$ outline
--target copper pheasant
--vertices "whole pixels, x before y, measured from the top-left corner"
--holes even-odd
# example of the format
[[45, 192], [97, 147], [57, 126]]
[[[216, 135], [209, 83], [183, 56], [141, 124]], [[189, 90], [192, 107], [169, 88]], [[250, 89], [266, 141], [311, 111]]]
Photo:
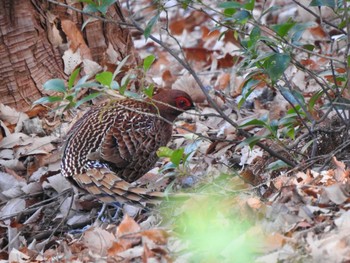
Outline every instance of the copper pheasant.
[[151, 99], [144, 101], [129, 99], [118, 100], [91, 109], [76, 122], [68, 133], [61, 164], [61, 173], [77, 186], [94, 195], [102, 201], [107, 202], [119, 201], [124, 202], [147, 202], [150, 198], [160, 196], [157, 192], [150, 192], [143, 188], [134, 187], [131, 183], [138, 179], [154, 166], [158, 158], [156, 152], [160, 147], [165, 145], [170, 141], [173, 127], [171, 123], [183, 112], [193, 108], [193, 102], [188, 94], [179, 90], [162, 90]]

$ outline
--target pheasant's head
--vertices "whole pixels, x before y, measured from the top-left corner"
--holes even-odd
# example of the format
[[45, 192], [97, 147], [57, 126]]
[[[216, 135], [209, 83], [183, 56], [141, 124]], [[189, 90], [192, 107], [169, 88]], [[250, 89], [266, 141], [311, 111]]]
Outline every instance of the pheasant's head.
[[163, 90], [153, 96], [153, 100], [155, 104], [158, 109], [161, 116], [168, 120], [172, 122], [176, 119], [176, 117], [185, 111], [192, 109], [194, 109], [194, 105], [192, 100], [190, 96], [186, 92], [179, 90], [175, 90], [166, 89], [168, 90]]

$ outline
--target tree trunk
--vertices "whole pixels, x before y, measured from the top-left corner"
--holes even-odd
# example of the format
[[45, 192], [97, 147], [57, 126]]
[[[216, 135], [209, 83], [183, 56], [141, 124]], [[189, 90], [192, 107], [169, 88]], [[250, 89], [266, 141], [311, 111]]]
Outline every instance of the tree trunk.
[[[66, 7], [50, 3], [45, 0], [33, 0], [29, 1], [13, 0], [0, 0], [0, 103], [15, 107], [19, 110], [25, 110], [31, 107], [33, 101], [43, 96], [43, 90], [42, 86], [48, 79], [59, 78], [67, 79], [72, 71], [78, 66], [82, 67], [85, 73], [95, 73], [103, 68], [113, 70], [113, 66], [129, 54], [128, 67], [135, 67], [139, 61], [134, 49], [129, 30], [126, 29], [115, 23], [105, 23], [99, 20], [88, 23], [83, 32], [80, 30], [83, 24], [89, 17]], [[108, 9], [107, 17], [111, 18], [117, 21], [125, 21], [118, 3]], [[81, 10], [84, 6], [80, 3], [69, 4]], [[65, 4], [65, 0], [59, 2]]]

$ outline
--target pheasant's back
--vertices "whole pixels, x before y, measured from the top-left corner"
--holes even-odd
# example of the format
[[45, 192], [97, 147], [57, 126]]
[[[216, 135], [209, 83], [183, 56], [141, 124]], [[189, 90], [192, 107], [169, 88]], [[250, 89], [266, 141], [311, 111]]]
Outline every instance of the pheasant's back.
[[74, 177], [79, 174], [83, 174], [92, 169], [107, 168], [113, 172], [118, 176], [128, 182], [132, 182], [136, 180], [149, 170], [155, 163], [157, 159], [156, 151], [159, 147], [167, 144], [171, 137], [172, 129], [172, 125], [164, 121], [158, 117], [156, 109], [148, 103], [133, 100], [129, 99], [125, 99], [94, 108], [87, 112], [72, 128], [68, 135], [62, 158], [61, 169], [63, 175], [67, 177]]

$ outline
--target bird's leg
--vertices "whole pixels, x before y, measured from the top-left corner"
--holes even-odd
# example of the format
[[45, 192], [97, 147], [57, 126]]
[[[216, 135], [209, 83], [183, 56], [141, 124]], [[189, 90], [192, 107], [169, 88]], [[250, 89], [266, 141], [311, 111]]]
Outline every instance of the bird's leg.
[[100, 220], [103, 221], [102, 217], [106, 210], [107, 206], [107, 204], [105, 203], [103, 203], [102, 207], [98, 213], [96, 220], [96, 221]]
[[69, 233], [74, 235], [77, 234], [81, 234], [88, 230], [93, 225], [87, 225], [82, 228], [80, 229], [74, 229], [69, 231]]
[[[112, 202], [110, 203], [103, 203], [103, 205], [97, 216], [96, 221], [106, 222], [107, 220], [110, 222], [115, 222], [120, 218], [123, 213], [122, 204], [118, 202]], [[108, 206], [109, 206], [116, 211], [113, 216], [112, 214], [111, 216], [109, 209], [108, 211]], [[102, 216], [105, 215], [104, 217]]]
[[118, 202], [112, 204], [115, 204], [114, 208], [116, 208], [116, 212], [114, 214], [111, 219], [113, 221], [111, 222], [115, 222], [119, 219], [122, 218], [123, 212], [124, 214], [123, 209], [123, 205]]

